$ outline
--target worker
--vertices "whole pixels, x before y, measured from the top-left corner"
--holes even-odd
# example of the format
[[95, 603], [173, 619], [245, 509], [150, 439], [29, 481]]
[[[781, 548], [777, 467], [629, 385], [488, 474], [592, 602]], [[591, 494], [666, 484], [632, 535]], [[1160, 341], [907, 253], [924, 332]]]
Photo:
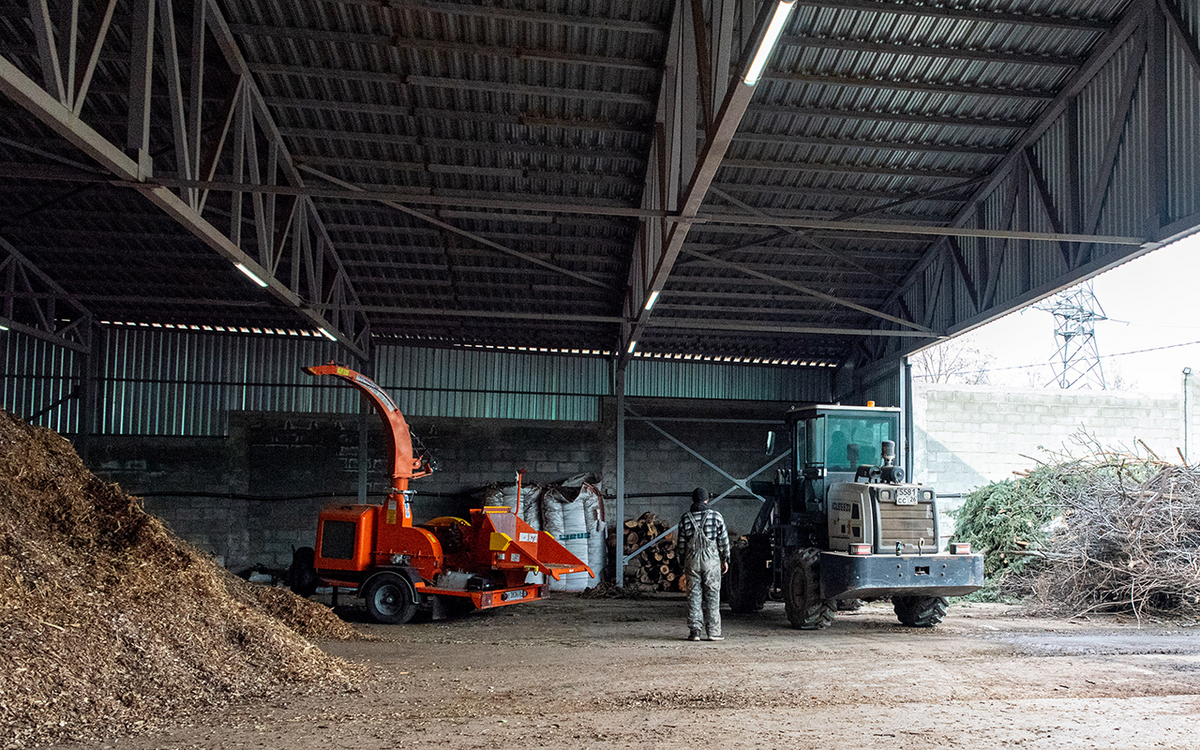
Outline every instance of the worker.
[[709, 507], [709, 493], [705, 488], [697, 487], [692, 494], [692, 504], [688, 512], [682, 516], [679, 525], [678, 541], [688, 582], [688, 641], [700, 641], [702, 631], [706, 633], [706, 640], [715, 641], [724, 640], [721, 633], [720, 602], [721, 576], [728, 570], [730, 551], [728, 533], [722, 515]]

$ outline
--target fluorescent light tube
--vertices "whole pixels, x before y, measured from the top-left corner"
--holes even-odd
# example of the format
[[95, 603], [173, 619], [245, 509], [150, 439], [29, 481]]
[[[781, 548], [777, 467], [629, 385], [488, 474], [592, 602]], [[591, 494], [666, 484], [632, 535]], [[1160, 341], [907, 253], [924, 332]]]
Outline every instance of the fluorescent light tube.
[[337, 341], [337, 338], [327, 330], [323, 328], [318, 328], [319, 331], [323, 336], [332, 341]]
[[779, 3], [770, 22], [744, 80], [746, 84], [753, 85], [757, 83], [781, 33], [794, 4], [794, 0]]
[[264, 288], [269, 285], [263, 280], [241, 263], [237, 263], [235, 267], [259, 286]]
[[653, 307], [657, 300], [660, 294], [660, 291], [652, 291], [644, 307], [645, 311], [650, 311]]
[[631, 354], [633, 353], [637, 345], [637, 341], [635, 340], [630, 342], [627, 352]]

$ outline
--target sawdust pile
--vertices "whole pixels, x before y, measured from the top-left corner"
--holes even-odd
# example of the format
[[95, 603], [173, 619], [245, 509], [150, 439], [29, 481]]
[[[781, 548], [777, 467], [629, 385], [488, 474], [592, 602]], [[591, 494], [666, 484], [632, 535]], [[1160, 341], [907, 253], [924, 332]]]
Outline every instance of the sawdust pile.
[[354, 631], [321, 608], [284, 592], [262, 589], [229, 575], [142, 510], [138, 501], [91, 475], [65, 439], [0, 411], [0, 749], [50, 741], [78, 741], [126, 732], [168, 717], [278, 690], [348, 687], [357, 668], [326, 655], [302, 636], [344, 638]]

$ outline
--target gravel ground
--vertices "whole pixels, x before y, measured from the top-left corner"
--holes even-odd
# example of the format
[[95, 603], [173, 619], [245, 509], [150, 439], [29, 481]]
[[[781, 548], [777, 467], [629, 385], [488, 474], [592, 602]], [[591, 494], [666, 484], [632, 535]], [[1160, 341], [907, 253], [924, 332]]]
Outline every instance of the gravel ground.
[[178, 717], [143, 734], [104, 743], [111, 748], [286, 748], [293, 750], [367, 749], [404, 747], [483, 748], [896, 748], [1194, 748], [1200, 745], [1200, 628], [1098, 619], [1065, 621], [1031, 618], [999, 605], [953, 605], [945, 624], [930, 631], [899, 627], [888, 604], [875, 603], [855, 613], [840, 613], [828, 631], [800, 632], [787, 629], [782, 605], [772, 603], [757, 617], [725, 615], [725, 642], [685, 642], [683, 598], [666, 596], [641, 600], [587, 600], [561, 595], [550, 600], [471, 615], [448, 621], [401, 626], [357, 625], [374, 640], [322, 644], [331, 655], [367, 663], [371, 675], [352, 693], [278, 695], [206, 715]]

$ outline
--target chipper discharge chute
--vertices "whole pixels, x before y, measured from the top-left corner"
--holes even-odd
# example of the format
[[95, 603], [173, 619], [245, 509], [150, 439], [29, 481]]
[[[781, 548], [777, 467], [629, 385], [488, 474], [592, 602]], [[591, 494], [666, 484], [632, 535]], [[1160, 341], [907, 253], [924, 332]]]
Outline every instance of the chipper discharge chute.
[[397, 405], [375, 382], [350, 368], [332, 364], [303, 368], [311, 375], [333, 375], [355, 386], [380, 414], [392, 463], [391, 488], [381, 504], [332, 505], [321, 510], [312, 565], [318, 578], [327, 585], [355, 590], [364, 599], [371, 618], [382, 623], [406, 623], [420, 610], [430, 611], [435, 617], [451, 607], [484, 609], [543, 598], [548, 592], [547, 576], [556, 580], [568, 573], [585, 571], [595, 577], [590, 568], [545, 532], [536, 531], [520, 518], [520, 488], [516, 507], [487, 507], [470, 510], [469, 518], [441, 517], [414, 526], [408, 480], [430, 475], [434, 469], [426, 456], [415, 454], [409, 428]]

